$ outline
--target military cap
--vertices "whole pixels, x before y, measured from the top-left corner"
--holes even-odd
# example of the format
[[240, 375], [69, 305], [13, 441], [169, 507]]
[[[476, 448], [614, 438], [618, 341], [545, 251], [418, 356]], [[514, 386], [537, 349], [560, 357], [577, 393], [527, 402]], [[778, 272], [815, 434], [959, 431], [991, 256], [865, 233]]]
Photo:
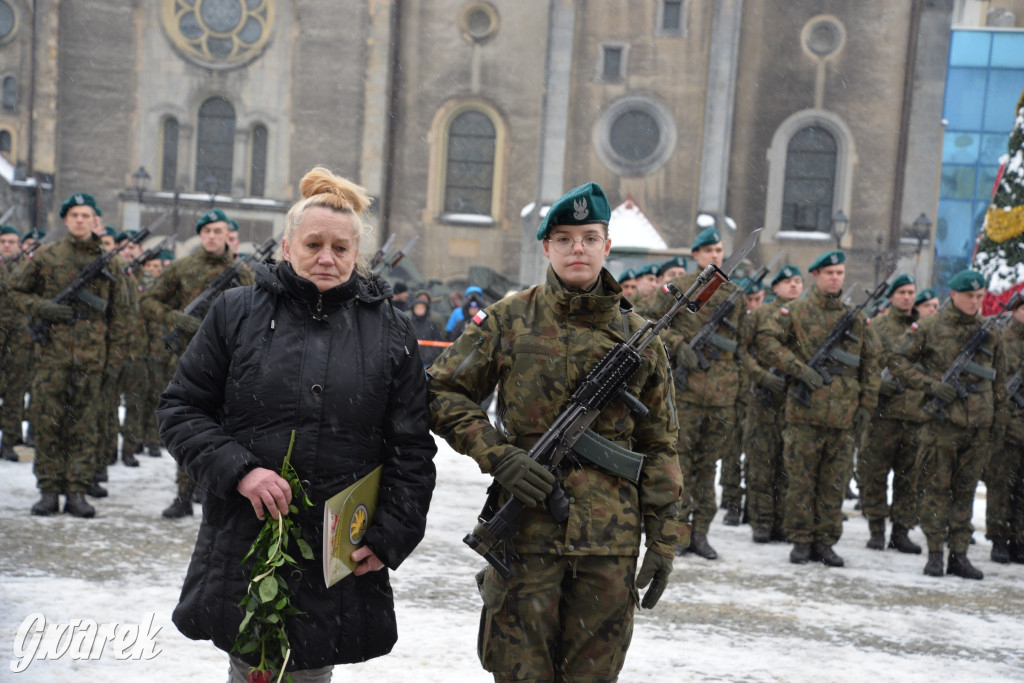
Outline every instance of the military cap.
[[830, 250], [819, 256], [809, 267], [809, 273], [824, 267], [837, 265], [845, 263], [845, 253], [840, 250]]
[[681, 268], [685, 269], [687, 266], [687, 261], [684, 255], [677, 255], [659, 265], [656, 273], [659, 277], [663, 275], [671, 268]]
[[870, 311], [870, 316], [873, 317], [877, 315], [891, 306], [891, 302], [886, 296], [873, 302]]
[[551, 228], [557, 225], [580, 225], [596, 223], [608, 224], [610, 217], [610, 209], [608, 201], [601, 187], [593, 181], [575, 188], [566, 193], [552, 204], [540, 225], [537, 232], [538, 241], [545, 239]]
[[751, 278], [742, 278], [736, 282], [736, 285], [744, 290], [746, 294], [754, 294], [763, 290], [763, 281], [752, 281]]
[[633, 269], [625, 269], [617, 278], [617, 282], [620, 284], [628, 280], [635, 280], [637, 277], [637, 272]]
[[21, 235], [20, 232], [12, 226], [8, 225], [2, 225], [0, 228], [0, 235], [7, 234], [12, 234], [18, 236], [20, 239]]
[[162, 260], [174, 260], [175, 256], [173, 252], [168, 250], [164, 250], [160, 252], [159, 257]]
[[635, 270], [635, 274], [637, 278], [647, 275], [657, 275], [657, 272], [659, 264], [655, 263], [649, 263], [644, 266]]
[[231, 218], [227, 218], [226, 221], [228, 223], [229, 231], [234, 232], [239, 232], [239, 226], [237, 221]]
[[911, 274], [901, 274], [894, 279], [886, 293], [886, 298], [891, 297], [895, 291], [901, 287], [908, 285], [916, 285], [916, 280]]
[[104, 228], [103, 235], [111, 237], [117, 240], [118, 234], [117, 230], [111, 226], [105, 226]]
[[65, 199], [60, 208], [59, 216], [63, 219], [71, 208], [75, 206], [89, 206], [96, 212], [97, 216], [102, 215], [96, 204], [95, 198], [91, 194], [85, 193], [75, 193]]
[[774, 287], [780, 281], [794, 277], [802, 276], [801, 271], [796, 266], [790, 265], [786, 265], [781, 268], [772, 280], [770, 284]]
[[201, 228], [208, 224], [216, 222], [228, 222], [228, 218], [222, 210], [218, 209], [213, 209], [203, 214], [197, 221], [195, 229], [197, 234], [200, 232]]
[[933, 289], [927, 288], [917, 293], [914, 301], [914, 305], [916, 306], [924, 302], [938, 297], [937, 292]]
[[45, 232], [37, 230], [29, 230], [21, 239], [22, 243], [30, 239], [40, 241], [46, 236]]
[[959, 292], [965, 292], [981, 290], [985, 287], [985, 278], [980, 272], [970, 269], [966, 269], [959, 272], [950, 279], [949, 286], [951, 290]]
[[721, 242], [722, 240], [721, 234], [714, 227], [709, 227], [698, 234], [692, 246], [691, 251], [694, 251], [699, 248]]
[[117, 235], [116, 240], [119, 243], [123, 241], [132, 239], [138, 234], [138, 230], [125, 230]]

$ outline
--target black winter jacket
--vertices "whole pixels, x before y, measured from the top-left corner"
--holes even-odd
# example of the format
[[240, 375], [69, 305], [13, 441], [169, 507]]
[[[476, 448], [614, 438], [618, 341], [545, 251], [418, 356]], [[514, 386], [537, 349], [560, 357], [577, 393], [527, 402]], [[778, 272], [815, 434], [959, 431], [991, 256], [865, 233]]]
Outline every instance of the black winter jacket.
[[[437, 448], [429, 432], [424, 371], [408, 319], [390, 306], [388, 285], [380, 280], [355, 277], [321, 295], [312, 283], [296, 275], [288, 262], [270, 266], [256, 264], [256, 285], [231, 289], [218, 299], [179, 362], [174, 379], [160, 398], [158, 414], [161, 435], [170, 452], [207, 493], [196, 546], [172, 620], [181, 632], [191, 639], [210, 639], [222, 650], [231, 651], [243, 613], [238, 604], [246, 592], [251, 563], [240, 563], [262, 525], [248, 500], [235, 489], [240, 479], [255, 466], [280, 471], [292, 428], [297, 431], [292, 461], [315, 506], [298, 515], [302, 533], [314, 550], [314, 561], [299, 560], [304, 569], [287, 578], [294, 592], [293, 604], [306, 614], [287, 618], [286, 627], [293, 650], [289, 671], [362, 661], [390, 652], [398, 636], [387, 569], [345, 578], [328, 589], [323, 584], [321, 539], [324, 501], [382, 463], [383, 467], [378, 508], [364, 538], [385, 567], [397, 568], [421, 540], [436, 474], [432, 459]], [[260, 653], [246, 659], [257, 665]]]

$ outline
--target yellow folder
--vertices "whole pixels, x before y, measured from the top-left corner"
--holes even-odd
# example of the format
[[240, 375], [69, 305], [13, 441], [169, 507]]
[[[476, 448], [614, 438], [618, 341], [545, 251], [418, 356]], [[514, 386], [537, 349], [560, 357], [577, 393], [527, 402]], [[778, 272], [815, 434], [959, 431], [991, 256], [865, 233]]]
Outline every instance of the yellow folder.
[[327, 587], [336, 583], [353, 571], [357, 564], [351, 560], [351, 553], [363, 544], [366, 531], [371, 523], [377, 504], [382, 467], [380, 465], [368, 474], [326, 501], [324, 509], [323, 562], [324, 579]]

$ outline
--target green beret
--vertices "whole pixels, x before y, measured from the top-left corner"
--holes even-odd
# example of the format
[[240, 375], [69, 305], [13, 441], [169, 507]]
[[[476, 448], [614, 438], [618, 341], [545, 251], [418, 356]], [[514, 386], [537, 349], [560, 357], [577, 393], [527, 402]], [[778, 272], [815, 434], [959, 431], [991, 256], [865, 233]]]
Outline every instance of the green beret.
[[18, 236], [20, 239], [21, 235], [20, 232], [12, 226], [6, 225], [2, 225], [0, 228], [0, 235], [7, 234], [12, 234]]
[[891, 297], [894, 292], [901, 287], [908, 285], [916, 285], [916, 280], [911, 274], [901, 274], [894, 279], [886, 293], [886, 298]]
[[620, 274], [617, 278], [617, 282], [620, 284], [628, 280], [635, 280], [637, 276], [636, 270], [632, 269], [627, 269]]
[[117, 235], [116, 240], [119, 243], [123, 241], [132, 239], [138, 234], [138, 230], [127, 230], [122, 232]]
[[773, 288], [780, 281], [794, 277], [802, 276], [801, 271], [796, 266], [790, 265], [786, 265], [778, 271], [778, 272], [770, 283]]
[[926, 288], [917, 294], [914, 301], [914, 305], [916, 306], [926, 301], [933, 299], [938, 298], [938, 295], [935, 290], [930, 288]]
[[660, 265], [656, 263], [649, 263], [644, 266], [635, 270], [635, 274], [637, 278], [647, 275], [657, 275], [657, 271]]
[[745, 294], [750, 295], [762, 291], [763, 287], [763, 283], [760, 281], [753, 281], [749, 278], [742, 278], [736, 282], [736, 285], [744, 290]]
[[961, 271], [952, 277], [949, 282], [949, 286], [951, 290], [959, 292], [966, 292], [982, 290], [985, 286], [985, 278], [980, 272], [970, 269], [966, 269]]
[[870, 308], [869, 317], [874, 317], [891, 306], [891, 302], [886, 296], [885, 298], [881, 298], [875, 301]]
[[173, 252], [168, 250], [164, 250], [159, 253], [159, 258], [162, 260], [174, 260], [175, 256]]
[[102, 215], [98, 208], [94, 197], [87, 193], [75, 193], [70, 196], [61, 204], [59, 216], [63, 219], [71, 208], [75, 206], [88, 206], [92, 208], [98, 216]]
[[658, 266], [656, 274], [660, 277], [666, 273], [670, 268], [687, 268], [687, 259], [681, 255], [676, 255]]
[[237, 222], [233, 219], [227, 217], [228, 228], [229, 226], [229, 231], [235, 232], [239, 232], [239, 226]]
[[45, 237], [46, 233], [42, 231], [36, 230], [29, 230], [21, 239], [22, 243], [30, 239], [41, 241]]
[[692, 246], [691, 251], [695, 250], [702, 247], [715, 244], [721, 242], [722, 240], [721, 234], [713, 227], [709, 227], [698, 234], [695, 241]]
[[103, 233], [104, 236], [108, 236], [117, 239], [118, 234], [115, 228], [111, 226], [105, 226]]
[[843, 264], [845, 261], [845, 253], [840, 250], [830, 250], [819, 256], [809, 267], [809, 273], [823, 267]]
[[540, 225], [537, 232], [538, 241], [546, 238], [549, 231], [552, 227], [559, 225], [580, 225], [596, 223], [607, 225], [610, 218], [610, 209], [608, 201], [601, 187], [593, 182], [575, 188], [566, 193], [552, 204]]
[[228, 218], [222, 210], [218, 209], [213, 209], [203, 214], [198, 220], [195, 227], [196, 235], [200, 232], [201, 228], [208, 224], [216, 222], [228, 222]]

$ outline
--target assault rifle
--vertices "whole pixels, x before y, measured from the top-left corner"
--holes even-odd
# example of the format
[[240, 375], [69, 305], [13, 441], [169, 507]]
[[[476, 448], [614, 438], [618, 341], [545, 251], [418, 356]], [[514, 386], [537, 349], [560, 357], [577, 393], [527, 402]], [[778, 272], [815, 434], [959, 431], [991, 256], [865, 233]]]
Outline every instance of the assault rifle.
[[[419, 239], [419, 235], [415, 235], [403, 248], [391, 254], [388, 254], [386, 258], [379, 260], [373, 269], [373, 272], [381, 272], [386, 268], [389, 270], [393, 269], [407, 254]], [[394, 235], [392, 235], [385, 247], [394, 239]]]
[[369, 263], [371, 270], [376, 268], [380, 263], [395, 240], [396, 235], [392, 233], [385, 242], [374, 254], [370, 260]]
[[[242, 266], [253, 261], [264, 261], [271, 255], [277, 243], [274, 237], [270, 237], [257, 248], [254, 253], [238, 259], [230, 266], [223, 271], [198, 295], [187, 305], [182, 309], [183, 313], [190, 315], [200, 320], [205, 316], [216, 299], [221, 293], [240, 284], [238, 279]], [[181, 349], [182, 333], [175, 328], [162, 336], [167, 349], [173, 353], [179, 353]]]
[[[134, 236], [113, 249], [98, 256], [81, 271], [72, 282], [63, 289], [52, 301], [57, 304], [68, 305], [77, 300], [102, 313], [106, 311], [107, 301], [87, 289], [90, 284], [101, 276], [106, 278], [112, 282], [116, 282], [116, 277], [109, 271], [108, 267], [113, 258], [130, 243], [138, 243], [149, 235], [150, 228], [146, 226]], [[47, 346], [51, 340], [50, 331], [54, 322], [40, 317], [29, 325], [30, 337], [41, 346]], [[68, 324], [73, 326], [77, 319], [85, 319], [80, 316], [71, 320]]]
[[[761, 232], [758, 228], [721, 268], [712, 264], [705, 268], [685, 294], [668, 282], [664, 289], [677, 300], [658, 322], [647, 321], [624, 343], [618, 343], [590, 372], [585, 380], [575, 389], [566, 408], [529, 451], [529, 456], [557, 475], [563, 462], [571, 456], [577, 443], [583, 440], [601, 438], [587, 429], [612, 400], [621, 399], [634, 414], [645, 416], [649, 412], [641, 401], [626, 391], [627, 384], [641, 365], [643, 349], [659, 339], [658, 334], [668, 326], [677, 312], [684, 307], [695, 314], [708, 301], [721, 284], [729, 280], [728, 274], [754, 246]], [[499, 487], [495, 483], [490, 490], [488, 501], [473, 531], [462, 540], [483, 557], [506, 579], [511, 573], [510, 565], [518, 559], [511, 542], [518, 530], [519, 518], [525, 506], [518, 498], [511, 498], [489, 518], [484, 517], [497, 506], [492, 503]], [[562, 488], [557, 484], [545, 502], [555, 521], [562, 522], [568, 518], [569, 504]], [[634, 483], [639, 481], [642, 458], [636, 464]]]
[[[991, 357], [991, 352], [981, 347], [991, 332], [992, 327], [999, 322], [999, 313], [987, 318], [981, 326], [974, 331], [961, 348], [956, 357], [941, 377], [941, 381], [956, 388], [958, 399], [967, 400], [970, 388], [962, 383], [962, 377], [965, 372], [990, 381], [995, 381], [995, 370], [974, 362], [973, 358], [979, 351]], [[934, 395], [924, 409], [933, 415], [940, 422], [944, 422], [948, 415], [947, 410], [948, 404]], [[1012, 309], [1022, 295], [1018, 292], [1002, 306], [1001, 312]]]
[[[699, 369], [706, 372], [710, 367], [709, 358], [717, 361], [721, 356], [721, 350], [733, 353], [737, 350], [737, 342], [719, 335], [718, 330], [723, 325], [737, 333], [736, 327], [730, 318], [740, 297], [750, 293], [755, 286], [759, 285], [784, 254], [781, 250], [768, 266], [763, 266], [747, 280], [746, 286], [736, 288], [726, 299], [717, 306], [707, 321], [688, 343], [697, 356]], [[673, 370], [677, 389], [683, 391], [687, 388], [689, 370], [681, 365]]]
[[1006, 389], [1008, 396], [1019, 409], [1024, 409], [1024, 396], [1021, 395], [1020, 390], [1023, 383], [1024, 385], [1024, 375], [1021, 374], [1024, 367], [1020, 367], [1015, 373], [1006, 383]]
[[156, 245], [147, 249], [122, 269], [126, 273], [133, 273], [147, 262], [157, 257], [162, 251], [166, 249], [170, 238], [167, 238]]
[[[825, 385], [831, 385], [835, 375], [841, 375], [843, 371], [842, 365], [853, 367], [859, 366], [859, 358], [840, 349], [839, 344], [847, 339], [857, 343], [861, 341], [851, 331], [861, 311], [869, 304], [874, 302], [885, 292], [889, 285], [888, 280], [882, 280], [861, 304], [847, 311], [835, 324], [822, 344], [806, 364], [821, 376]], [[796, 378], [788, 394], [807, 408], [810, 404], [811, 389], [803, 382]], [[832, 363], [840, 363], [838, 367]]]

